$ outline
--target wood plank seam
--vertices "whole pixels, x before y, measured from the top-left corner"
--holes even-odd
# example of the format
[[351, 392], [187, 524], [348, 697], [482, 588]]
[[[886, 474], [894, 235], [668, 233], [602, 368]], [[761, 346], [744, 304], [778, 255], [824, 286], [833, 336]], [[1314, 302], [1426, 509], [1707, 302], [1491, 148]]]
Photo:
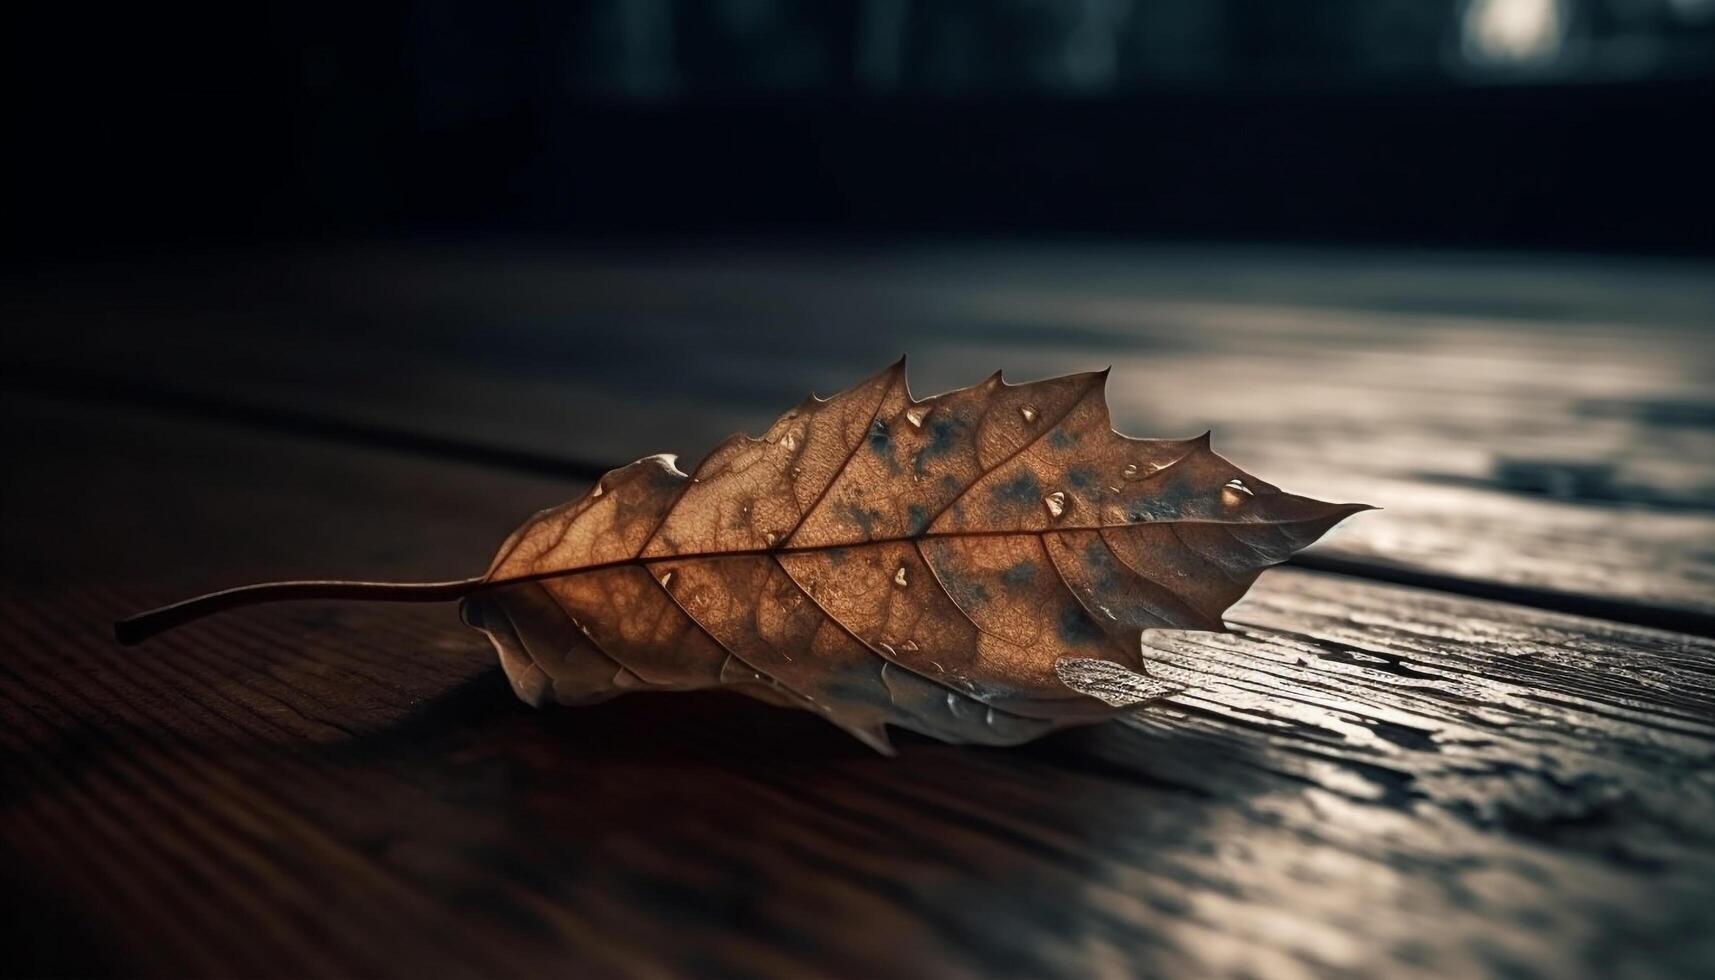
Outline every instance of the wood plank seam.
[[[147, 410], [261, 431], [494, 467], [517, 473], [578, 480], [596, 480], [613, 467], [574, 457], [532, 452], [414, 430], [187, 392], [128, 379], [71, 373], [55, 375], [0, 370], [7, 383], [32, 394], [87, 404]], [[1715, 639], [1715, 614], [1494, 581], [1484, 581], [1370, 560], [1317, 553], [1295, 555], [1285, 564], [1314, 571], [1414, 587]]]

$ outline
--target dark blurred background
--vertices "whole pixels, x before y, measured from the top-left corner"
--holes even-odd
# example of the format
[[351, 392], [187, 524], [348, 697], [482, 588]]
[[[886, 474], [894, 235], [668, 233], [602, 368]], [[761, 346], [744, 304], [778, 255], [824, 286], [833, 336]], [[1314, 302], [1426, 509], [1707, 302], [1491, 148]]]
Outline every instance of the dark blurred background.
[[1715, 0], [601, 0], [496, 4], [394, 0], [301, 3], [21, 4], [4, 15], [12, 120], [6, 212], [15, 253], [111, 251], [158, 244], [452, 233], [892, 235], [931, 232], [1070, 234], [1204, 240], [1349, 241], [1708, 252], [1715, 209]]
[[[1701, 611], [1708, 608], [1707, 514], [1715, 511], [1715, 94], [1715, 0], [591, 0], [583, 3], [271, 2], [8, 6], [10, 260], [0, 272], [0, 383], [42, 397], [584, 479], [623, 459], [676, 450], [688, 466], [733, 431], [758, 432], [808, 390], [830, 394], [907, 353], [919, 395], [972, 383], [1000, 367], [1016, 380], [1111, 366], [1113, 422], [1125, 433], [1184, 437], [1209, 429], [1235, 462], [1301, 493], [1386, 506], [1328, 542], [1345, 554], [1454, 577]], [[322, 567], [364, 567], [361, 540], [291, 540]]]

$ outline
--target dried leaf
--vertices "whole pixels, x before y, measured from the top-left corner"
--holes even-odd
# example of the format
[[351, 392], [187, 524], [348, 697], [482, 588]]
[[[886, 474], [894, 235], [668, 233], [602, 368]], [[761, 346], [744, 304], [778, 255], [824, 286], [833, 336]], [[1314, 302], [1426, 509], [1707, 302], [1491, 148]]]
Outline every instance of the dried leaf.
[[779, 419], [761, 439], [734, 436], [686, 476], [669, 456], [652, 456], [609, 472], [581, 499], [540, 513], [512, 534], [481, 578], [432, 583], [317, 581], [265, 583], [200, 596], [119, 622], [115, 635], [128, 644], [219, 609], [282, 599], [368, 599], [424, 602], [463, 598], [466, 621], [490, 636], [516, 693], [529, 704], [596, 702], [629, 691], [729, 687], [775, 704], [813, 710], [878, 750], [890, 752], [885, 726], [894, 725], [953, 742], [1014, 744], [1066, 725], [1094, 721], [1172, 690], [1142, 671], [1140, 632], [1151, 629], [1224, 630], [1221, 616], [1266, 567], [1284, 560], [1366, 505], [1330, 504], [1280, 492], [1211, 452], [1206, 435], [1190, 440], [1137, 440], [1112, 432], [1104, 395], [1106, 371], [1009, 386], [998, 374], [978, 385], [918, 402], [908, 393], [902, 361], [827, 401], [811, 397]]
[[653, 456], [609, 472], [585, 497], [534, 516], [507, 540], [466, 602], [466, 620], [490, 636], [518, 696], [530, 703], [590, 704], [628, 691], [729, 687], [773, 703], [813, 710], [880, 751], [890, 751], [884, 726], [894, 725], [953, 742], [1016, 744], [1065, 725], [1093, 721], [1168, 690], [1141, 672], [1141, 630], [1224, 630], [1221, 616], [1266, 567], [1284, 560], [1364, 505], [1325, 503], [1285, 493], [1243, 472], [1210, 450], [1207, 435], [1189, 440], [1134, 440], [1111, 430], [1102, 371], [1010, 386], [997, 375], [980, 384], [918, 402], [907, 391], [903, 361], [827, 401], [811, 397], [781, 417], [761, 439], [735, 435], [686, 476], [669, 456]]

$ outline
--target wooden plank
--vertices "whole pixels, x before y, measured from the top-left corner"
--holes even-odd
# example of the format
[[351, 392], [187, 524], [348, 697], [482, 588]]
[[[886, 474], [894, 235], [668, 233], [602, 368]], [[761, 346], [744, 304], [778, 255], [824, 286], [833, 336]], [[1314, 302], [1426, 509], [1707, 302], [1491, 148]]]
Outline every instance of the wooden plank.
[[1658, 621], [1704, 629], [1715, 615], [1715, 557], [1703, 543], [1715, 535], [1715, 356], [1704, 335], [1715, 316], [1715, 277], [1706, 266], [1617, 260], [1352, 254], [1348, 252], [962, 246], [908, 251], [724, 251], [382, 250], [318, 258], [294, 257], [63, 282], [11, 283], [7, 312], [23, 338], [12, 357], [16, 377], [42, 385], [72, 379], [107, 395], [192, 394], [205, 412], [242, 404], [285, 419], [324, 421], [577, 473], [663, 450], [694, 458], [732, 431], [757, 431], [810, 387], [826, 392], [908, 350], [920, 392], [969, 383], [995, 366], [1033, 377], [1112, 364], [1115, 420], [1125, 432], [1180, 436], [1213, 427], [1218, 448], [1271, 482], [1314, 495], [1382, 504], [1317, 550], [1347, 562], [1567, 596], [1665, 611]]
[[118, 650], [105, 634], [111, 616], [195, 588], [277, 572], [448, 576], [476, 566], [515, 519], [576, 489], [536, 478], [168, 420], [11, 399], [4, 404], [8, 443], [33, 465], [4, 474], [5, 657], [0, 663], [0, 853], [8, 872], [7, 938], [31, 956], [17, 971], [339, 975], [742, 974], [1078, 975], [1109, 974], [1699, 976], [1715, 953], [1715, 642], [1315, 573], [1271, 571], [1235, 614], [1236, 636], [1150, 636], [1153, 669], [1194, 689], [1132, 718], [1013, 750], [971, 750], [905, 737], [899, 759], [882, 759], [813, 717], [716, 695], [633, 696], [591, 709], [533, 712], [513, 700], [482, 642], [440, 609], [309, 604], [252, 610], [193, 626], [140, 650]]

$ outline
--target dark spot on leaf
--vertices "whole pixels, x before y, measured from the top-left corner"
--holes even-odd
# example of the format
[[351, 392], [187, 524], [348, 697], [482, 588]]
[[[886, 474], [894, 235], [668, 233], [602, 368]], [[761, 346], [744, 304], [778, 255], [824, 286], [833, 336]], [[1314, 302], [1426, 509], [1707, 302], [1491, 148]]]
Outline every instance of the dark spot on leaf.
[[1042, 495], [1039, 483], [1033, 474], [1027, 471], [1021, 473], [1012, 479], [991, 489], [991, 496], [997, 504], [1022, 505], [1034, 505], [1039, 501]]
[[1086, 490], [1096, 483], [1096, 474], [1091, 468], [1080, 466], [1069, 470], [1067, 474], [1067, 480], [1075, 489]]
[[880, 513], [855, 505], [847, 505], [847, 515], [852, 522], [858, 525], [866, 538], [872, 536], [875, 522], [880, 517]]
[[1149, 489], [1137, 491], [1129, 502], [1130, 518], [1134, 522], [1182, 517], [1201, 508], [1186, 506], [1195, 503], [1200, 499], [1218, 499], [1219, 487], [1209, 490], [1200, 490], [1189, 480], [1179, 474], [1146, 485]]
[[1079, 436], [1064, 429], [1055, 429], [1048, 437], [1048, 444], [1054, 448], [1065, 449], [1072, 447], [1078, 440]]
[[1119, 567], [1107, 548], [1100, 540], [1093, 538], [1084, 550], [1084, 560], [1086, 567], [1094, 574], [1096, 587], [1106, 592], [1118, 589], [1121, 584]]
[[932, 516], [928, 509], [920, 505], [913, 504], [908, 509], [908, 534], [913, 536], [920, 535], [927, 531]]
[[980, 581], [954, 568], [944, 568], [937, 566], [935, 570], [955, 604], [967, 610], [990, 601], [991, 595]]
[[964, 419], [957, 415], [934, 415], [928, 424], [929, 439], [926, 445], [915, 454], [914, 461], [914, 471], [919, 475], [924, 474], [927, 460], [947, 455], [959, 444], [966, 425]]
[[1025, 560], [1014, 565], [1003, 572], [1000, 577], [1003, 584], [1012, 590], [1021, 589], [1028, 586], [1034, 582], [1037, 571], [1036, 562]]
[[1079, 645], [1100, 641], [1103, 637], [1101, 630], [1079, 606], [1069, 604], [1063, 612], [1059, 620], [1058, 631], [1061, 639], [1068, 644]]
[[885, 422], [879, 418], [873, 420], [868, 439], [869, 448], [877, 455], [885, 458], [890, 455], [891, 441], [889, 430]]

